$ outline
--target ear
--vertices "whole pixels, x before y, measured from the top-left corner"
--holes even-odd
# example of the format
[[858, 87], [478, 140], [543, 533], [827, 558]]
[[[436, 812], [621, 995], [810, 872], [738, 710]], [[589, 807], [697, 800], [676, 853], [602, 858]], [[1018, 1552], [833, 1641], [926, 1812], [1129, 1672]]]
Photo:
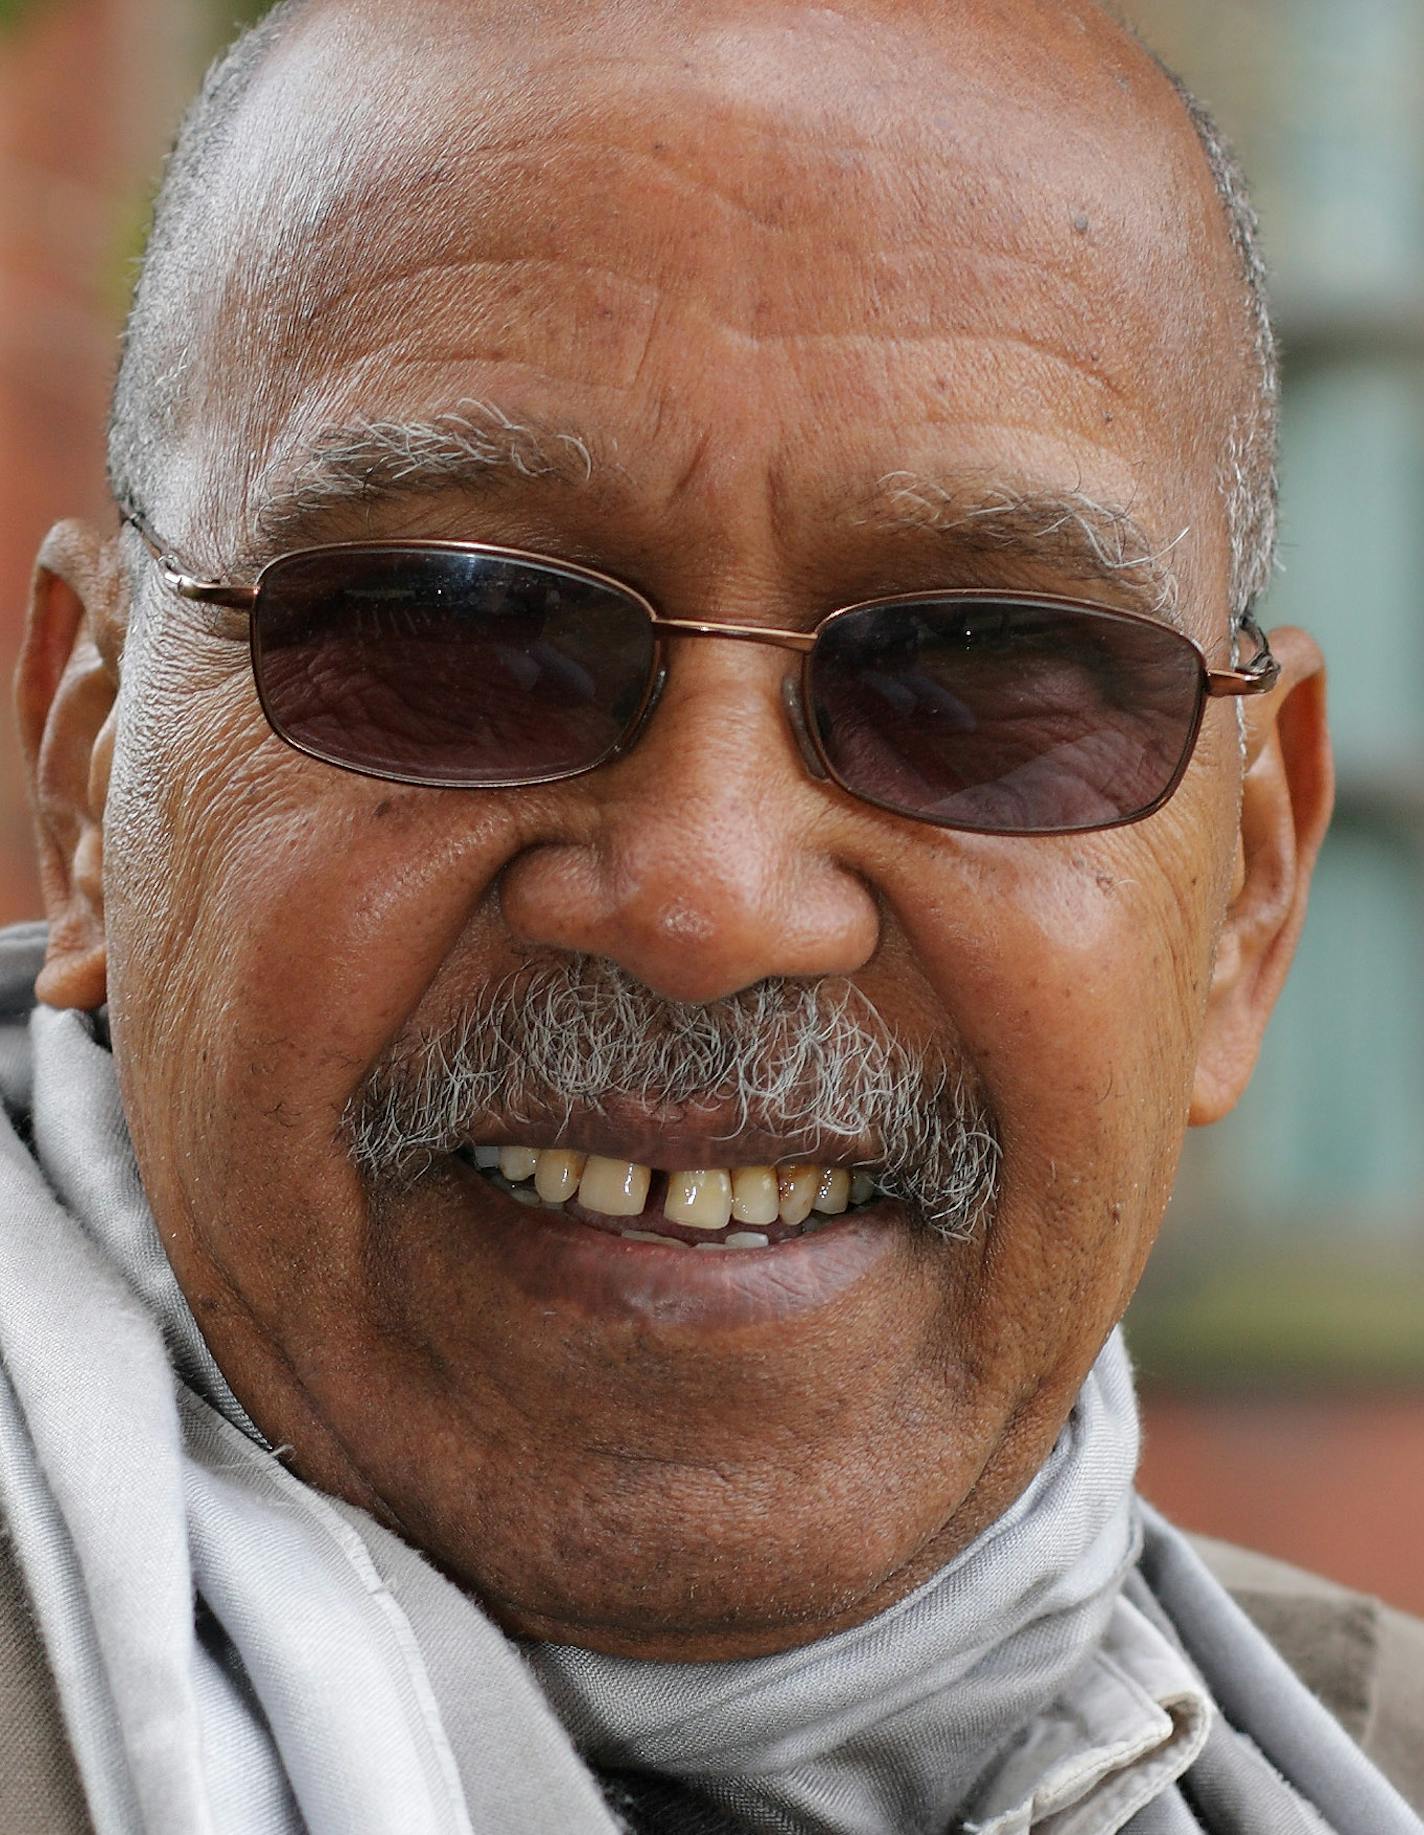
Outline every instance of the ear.
[[36, 987], [40, 999], [53, 1006], [93, 1009], [106, 999], [107, 964], [102, 880], [103, 818], [111, 766], [123, 611], [126, 605], [116, 541], [107, 541], [85, 525], [69, 521], [53, 528], [41, 548], [34, 575], [29, 613], [16, 679], [17, 712], [36, 831], [42, 889], [49, 925], [47, 957]]
[[1189, 1113], [1191, 1125], [1208, 1125], [1232, 1110], [1250, 1079], [1267, 1021], [1283, 985], [1303, 922], [1310, 880], [1333, 806], [1334, 777], [1325, 713], [1325, 671], [1319, 648], [1305, 632], [1285, 626], [1271, 633], [1271, 647], [1282, 668], [1279, 684], [1271, 694], [1245, 702], [1246, 766], [1231, 900], [1218, 946]]

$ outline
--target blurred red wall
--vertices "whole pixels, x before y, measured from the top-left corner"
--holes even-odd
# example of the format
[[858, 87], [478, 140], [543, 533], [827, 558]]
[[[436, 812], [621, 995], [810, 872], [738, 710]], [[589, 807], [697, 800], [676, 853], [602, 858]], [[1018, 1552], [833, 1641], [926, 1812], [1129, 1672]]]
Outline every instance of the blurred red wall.
[[153, 0], [30, 0], [0, 35], [0, 480], [0, 678], [6, 686], [6, 714], [0, 721], [0, 923], [39, 913], [17, 739], [7, 705], [34, 556], [45, 529], [61, 515], [111, 516], [103, 471], [103, 427], [132, 257], [143, 218], [147, 192], [193, 78], [209, 24], [192, 4]]
[[1254, 1547], [1424, 1615], [1424, 1563], [1420, 1557], [1424, 1502], [1424, 1401], [1415, 1393], [1181, 1395], [1151, 1387], [1143, 1393], [1144, 1451], [1138, 1484], [1145, 1495], [1181, 1526]]

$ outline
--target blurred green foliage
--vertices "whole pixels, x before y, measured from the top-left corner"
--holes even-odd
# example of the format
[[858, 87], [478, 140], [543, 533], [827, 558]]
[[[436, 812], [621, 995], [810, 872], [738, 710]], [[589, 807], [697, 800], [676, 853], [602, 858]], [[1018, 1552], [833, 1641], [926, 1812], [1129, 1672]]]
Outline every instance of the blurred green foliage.
[[[272, 0], [191, 0], [195, 6], [211, 15], [215, 47], [269, 10]], [[0, 0], [0, 32], [11, 30], [33, 15], [46, 10], [55, 10], [64, 5], [76, 4], [78, 0]]]
[[273, 0], [204, 0], [218, 23], [220, 41], [232, 36], [239, 30], [253, 23], [270, 9]]
[[52, 4], [52, 0], [0, 0], [0, 32], [11, 29], [21, 22], [26, 16], [35, 11], [43, 4]]
[[1172, 1386], [1219, 1390], [1316, 1387], [1330, 1390], [1416, 1387], [1424, 1376], [1424, 1258], [1416, 1245], [1401, 1245], [1392, 1256], [1362, 1257], [1348, 1241], [1272, 1250], [1264, 1245], [1253, 1255], [1175, 1267], [1174, 1279], [1144, 1286], [1124, 1321], [1136, 1364], [1145, 1381], [1167, 1379]]

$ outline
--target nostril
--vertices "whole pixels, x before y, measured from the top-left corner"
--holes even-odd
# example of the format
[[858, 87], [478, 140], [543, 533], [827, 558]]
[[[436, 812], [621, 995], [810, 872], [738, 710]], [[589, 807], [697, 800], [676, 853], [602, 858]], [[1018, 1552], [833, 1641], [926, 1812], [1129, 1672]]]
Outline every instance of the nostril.
[[799, 681], [795, 675], [787, 675], [782, 682], [782, 698], [793, 733], [804, 762], [813, 777], [824, 780], [828, 774], [811, 734], [802, 701]]

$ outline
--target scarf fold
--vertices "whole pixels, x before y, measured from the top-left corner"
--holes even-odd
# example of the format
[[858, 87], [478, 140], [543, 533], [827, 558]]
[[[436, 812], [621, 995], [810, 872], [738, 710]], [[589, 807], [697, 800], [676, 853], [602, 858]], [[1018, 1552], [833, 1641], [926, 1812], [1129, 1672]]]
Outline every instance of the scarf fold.
[[[545, 1828], [573, 1835], [615, 1835], [618, 1825], [515, 1648], [468, 1598], [379, 1526], [305, 1486], [256, 1438], [202, 1341], [164, 1257], [137, 1179], [111, 1060], [85, 1016], [37, 1009], [29, 1019], [29, 1050], [0, 1023], [0, 1188], [5, 1212], [0, 1251], [0, 1504], [35, 1610], [97, 1835], [523, 1835]], [[33, 980], [42, 934], [0, 937], [0, 1015], [30, 1005], [17, 980]], [[456, 1651], [469, 1703], [438, 1703], [424, 1644]]]

